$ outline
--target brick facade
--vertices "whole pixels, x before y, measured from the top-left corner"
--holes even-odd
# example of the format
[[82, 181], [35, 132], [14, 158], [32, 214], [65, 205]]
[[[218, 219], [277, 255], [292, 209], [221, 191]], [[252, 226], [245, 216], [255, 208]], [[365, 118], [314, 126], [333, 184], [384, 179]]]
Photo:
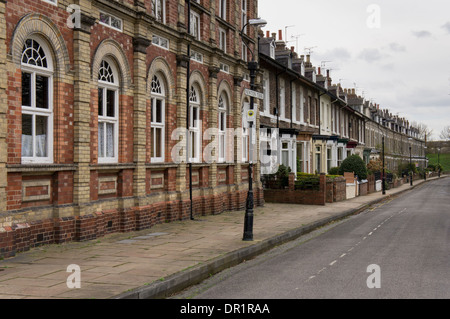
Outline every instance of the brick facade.
[[[0, 256], [10, 256], [38, 245], [95, 239], [110, 233], [147, 229], [159, 223], [188, 219], [190, 215], [189, 184], [189, 171], [185, 162], [174, 162], [171, 151], [178, 145], [185, 146], [185, 141], [171, 138], [175, 128], [186, 128], [187, 47], [202, 55], [202, 63], [190, 61], [190, 85], [199, 89], [200, 101], [201, 136], [208, 129], [218, 126], [218, 98], [224, 93], [228, 99], [227, 128], [238, 129], [242, 124], [242, 104], [248, 101], [242, 91], [250, 85], [244, 78], [248, 72], [246, 62], [242, 60], [240, 36], [240, 1], [229, 1], [225, 20], [216, 16], [218, 2], [202, 0], [199, 4], [192, 2], [191, 10], [200, 16], [201, 36], [197, 40], [186, 33], [187, 8], [184, 1], [166, 0], [165, 19], [162, 23], [152, 16], [151, 1], [105, 1], [97, 8], [97, 2], [84, 0], [74, 1], [80, 8], [80, 24], [71, 29], [67, 23], [69, 16], [66, 1], [58, 0], [55, 5], [42, 0], [0, 1], [0, 71], [7, 75], [0, 78], [0, 198]], [[22, 148], [23, 132], [22, 69], [22, 52], [26, 40], [32, 38], [48, 47], [47, 56], [53, 68], [47, 73], [51, 80], [50, 100], [52, 113], [51, 132], [45, 131], [51, 138], [52, 153], [48, 162], [23, 163]], [[239, 137], [234, 137], [234, 160], [229, 163], [207, 163], [202, 159], [193, 165], [193, 216], [216, 214], [245, 207], [248, 185], [247, 163], [240, 163]], [[104, 60], [111, 63], [117, 85], [117, 135], [113, 149], [117, 157], [109, 162], [99, 161], [103, 141], [99, 134], [99, 71]], [[164, 158], [156, 163], [152, 158], [153, 136], [151, 123], [152, 103], [152, 79], [156, 74], [164, 86]], [[264, 204], [259, 165], [255, 163], [254, 176], [255, 206]], [[121, 28], [116, 29], [99, 22], [101, 12], [121, 20]], [[218, 48], [219, 29], [226, 29], [227, 39], [226, 53]], [[251, 49], [255, 48], [257, 31], [249, 25], [246, 39]], [[257, 0], [248, 0], [248, 19], [256, 18]], [[167, 48], [153, 42], [153, 35], [167, 40]], [[201, 145], [202, 151], [212, 142], [204, 139]], [[226, 73], [220, 70], [221, 63], [229, 67]]]

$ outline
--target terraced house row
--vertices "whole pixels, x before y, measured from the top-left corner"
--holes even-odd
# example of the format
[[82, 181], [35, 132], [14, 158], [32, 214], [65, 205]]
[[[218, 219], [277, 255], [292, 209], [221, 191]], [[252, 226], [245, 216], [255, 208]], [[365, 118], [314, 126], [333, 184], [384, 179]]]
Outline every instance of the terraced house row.
[[[155, 224], [245, 208], [251, 171], [255, 206], [265, 203], [261, 175], [275, 171], [281, 162], [295, 171], [322, 173], [339, 164], [349, 155], [356, 153], [368, 160], [379, 155], [381, 136], [386, 138], [388, 164], [392, 169], [408, 156], [408, 143], [412, 143], [414, 159], [424, 166], [423, 142], [418, 138], [417, 131], [406, 120], [397, 118], [360, 98], [352, 91], [333, 84], [328, 71], [313, 67], [309, 56], [299, 56], [274, 34], [265, 34], [249, 21], [258, 18], [258, 0], [0, 0], [0, 164], [0, 257], [7, 256], [44, 244], [94, 239], [110, 233], [146, 229]], [[249, 69], [251, 61], [259, 61], [254, 87]], [[250, 125], [248, 115], [253, 100], [256, 113], [255, 125]], [[250, 99], [249, 87], [264, 94], [264, 99]]]
[[387, 110], [357, 95], [354, 89], [347, 89], [338, 84], [333, 84], [330, 71], [312, 65], [310, 54], [298, 56], [293, 47], [287, 49], [281, 29], [278, 33], [260, 32], [260, 43], [261, 89], [264, 93], [264, 101], [259, 105], [261, 133], [261, 158], [265, 164], [261, 168], [262, 175], [273, 173], [280, 164], [290, 167], [292, 172], [317, 173], [328, 173], [331, 168], [340, 166], [343, 160], [351, 155], [356, 154], [363, 158], [367, 164], [371, 159], [382, 158], [382, 137], [385, 141], [385, 162], [388, 170], [396, 171], [399, 165], [410, 161], [423, 168], [428, 164], [425, 155], [425, 141], [419, 137], [419, 130], [411, 125], [406, 119], [394, 116]]
[[[41, 244], [92, 239], [114, 232], [146, 229], [157, 223], [189, 218], [193, 206], [192, 216], [244, 208], [248, 189], [248, 129], [242, 119], [242, 111], [250, 101], [243, 91], [250, 86], [247, 62], [252, 53], [257, 54], [257, 29], [246, 22], [257, 16], [257, 0], [251, 0], [57, 0], [0, 0], [0, 198], [0, 256], [8, 256]], [[260, 182], [254, 183], [255, 205], [262, 204], [263, 196]], [[206, 162], [204, 152], [209, 149], [214, 160]], [[254, 171], [254, 180], [259, 181], [259, 168]], [[233, 147], [225, 152], [225, 143]], [[215, 129], [212, 134], [205, 134], [209, 129]]]

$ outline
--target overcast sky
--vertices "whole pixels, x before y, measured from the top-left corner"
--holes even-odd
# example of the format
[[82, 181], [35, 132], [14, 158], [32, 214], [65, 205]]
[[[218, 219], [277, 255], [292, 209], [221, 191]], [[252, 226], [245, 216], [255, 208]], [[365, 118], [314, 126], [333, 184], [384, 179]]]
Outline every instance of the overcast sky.
[[283, 40], [289, 40], [288, 47], [295, 46], [299, 55], [306, 54], [305, 48], [312, 48], [311, 59], [316, 68], [326, 60], [325, 69], [330, 68], [333, 83], [341, 82], [344, 88], [356, 88], [359, 94], [396, 114], [409, 120], [425, 124], [434, 131], [433, 138], [437, 139], [444, 126], [450, 125], [450, 1], [444, 0], [410, 1], [406, 0], [381, 0], [377, 1], [355, 0], [259, 0], [259, 16], [268, 22], [263, 31], [277, 32], [283, 30]]

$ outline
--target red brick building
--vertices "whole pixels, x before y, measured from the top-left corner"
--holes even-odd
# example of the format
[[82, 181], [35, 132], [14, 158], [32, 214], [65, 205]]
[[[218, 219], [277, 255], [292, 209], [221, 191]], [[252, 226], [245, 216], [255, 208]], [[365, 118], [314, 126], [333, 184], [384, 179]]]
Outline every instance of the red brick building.
[[[249, 87], [247, 61], [257, 42], [257, 30], [249, 25], [241, 38], [241, 29], [248, 20], [257, 16], [257, 0], [191, 0], [189, 15], [187, 2], [172, 0], [72, 0], [73, 4], [63, 0], [0, 0], [0, 107], [0, 256], [9, 256], [38, 245], [96, 238], [108, 233], [146, 229], [157, 223], [190, 218], [190, 175], [192, 179], [193, 215], [215, 214], [230, 210], [244, 208], [248, 186], [248, 133], [229, 135], [226, 131], [242, 132], [243, 107], [249, 102], [243, 91]], [[263, 204], [263, 194], [259, 180], [259, 165], [254, 170], [255, 205]], [[192, 176], [188, 172], [187, 155], [192, 165]], [[208, 151], [212, 155], [213, 161], [204, 160]], [[182, 128], [186, 134], [173, 133]], [[209, 129], [215, 129], [212, 134], [206, 135]]]

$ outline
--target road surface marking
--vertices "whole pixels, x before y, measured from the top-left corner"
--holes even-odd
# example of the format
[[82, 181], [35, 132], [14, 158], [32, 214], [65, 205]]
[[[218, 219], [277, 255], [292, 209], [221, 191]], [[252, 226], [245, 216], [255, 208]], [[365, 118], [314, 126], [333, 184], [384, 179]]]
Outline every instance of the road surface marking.
[[338, 261], [336, 260], [335, 260], [328, 265], [332, 266]]

